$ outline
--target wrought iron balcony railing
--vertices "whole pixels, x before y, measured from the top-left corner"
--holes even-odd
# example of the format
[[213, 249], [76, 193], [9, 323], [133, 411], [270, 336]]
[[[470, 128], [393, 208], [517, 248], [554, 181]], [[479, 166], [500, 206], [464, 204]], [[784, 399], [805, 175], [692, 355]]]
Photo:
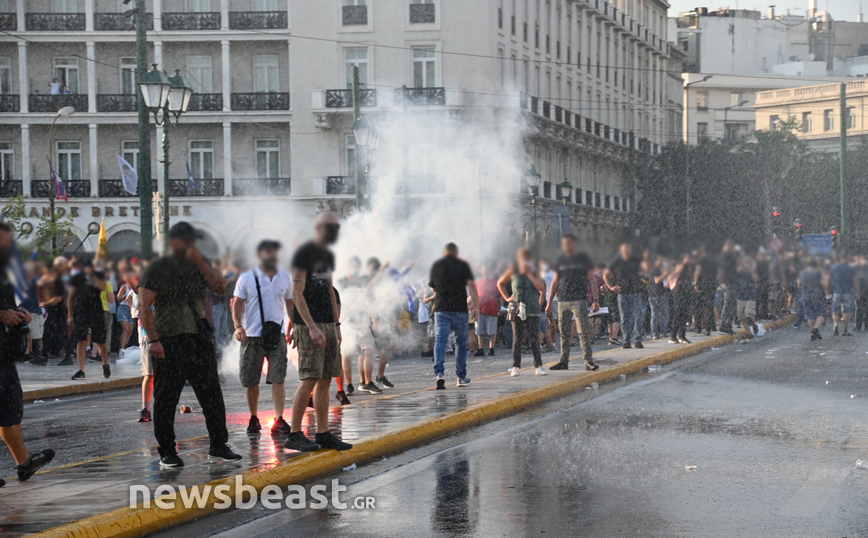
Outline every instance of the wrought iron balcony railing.
[[[94, 29], [97, 31], [135, 31], [135, 15], [128, 15], [125, 13], [94, 13]], [[147, 30], [153, 30], [153, 13], [146, 13], [146, 24]]]
[[233, 178], [232, 187], [233, 195], [238, 196], [287, 196], [291, 194], [291, 182], [290, 178]]
[[[91, 194], [91, 186], [89, 180], [64, 180], [64, 184], [70, 198], [88, 198]], [[31, 195], [35, 198], [48, 198], [50, 194], [50, 180], [31, 180]]]
[[223, 103], [222, 94], [216, 93], [205, 94], [201, 93], [194, 93], [191, 97], [188, 107], [188, 111], [219, 111], [223, 109]]
[[29, 31], [85, 31], [86, 28], [85, 13], [25, 13], [25, 28]]
[[134, 94], [98, 94], [96, 107], [98, 112], [133, 112], [137, 111], [137, 96]]
[[3, 181], [0, 181], [0, 198], [5, 198], [21, 196], [23, 193], [23, 182], [20, 180], [7, 180]]
[[0, 113], [7, 112], [20, 112], [20, 96], [13, 94], [2, 94], [0, 97]]
[[28, 96], [29, 110], [31, 112], [53, 113], [66, 106], [72, 106], [78, 111], [88, 111], [88, 96], [81, 94], [62, 94], [58, 95], [44, 94], [33, 94]]
[[[117, 197], [133, 197], [138, 195], [128, 193], [124, 188], [123, 181], [119, 179], [112, 180], [99, 180], [98, 185], [98, 193], [99, 197], [104, 197], [108, 198]], [[154, 186], [156, 187], [156, 182], [153, 182]]]
[[249, 30], [256, 29], [288, 29], [288, 19], [286, 11], [252, 11], [250, 12], [229, 12], [229, 27], [232, 29]]
[[[446, 103], [446, 89], [442, 87], [433, 87], [429, 88], [408, 88], [408, 106], [444, 106]], [[395, 91], [394, 103], [401, 106], [403, 93], [401, 88], [397, 88]], [[423, 6], [428, 4], [419, 4]]]
[[[444, 177], [439, 175], [409, 175], [409, 192], [412, 194], [427, 194], [444, 193], [446, 189]], [[403, 194], [404, 190], [404, 186], [402, 178], [399, 175], [396, 179], [395, 193], [399, 194]]]
[[221, 26], [221, 16], [220, 12], [201, 12], [195, 13], [176, 12], [172, 13], [163, 13], [162, 18], [162, 24], [163, 30], [192, 30], [196, 31], [209, 30], [220, 30]]
[[16, 13], [0, 13], [0, 30], [7, 31], [13, 31], [17, 30], [17, 17]]
[[232, 93], [230, 106], [232, 110], [289, 110], [289, 105], [290, 101], [288, 92], [270, 92], [266, 93]]
[[344, 26], [357, 25], [368, 25], [368, 13], [366, 5], [351, 5], [349, 6], [342, 6], [342, 23]]
[[435, 18], [436, 6], [432, 3], [427, 3], [425, 4], [410, 4], [410, 9], [409, 13], [410, 17], [410, 23], [413, 24], [435, 23]]
[[199, 179], [195, 180], [195, 186], [191, 187], [188, 179], [174, 179], [169, 181], [169, 193], [170, 197], [216, 197], [224, 195], [224, 179], [208, 178], [210, 179]]
[[[348, 89], [335, 89], [331, 90], [325, 90], [325, 108], [348, 108], [353, 106], [352, 91]], [[377, 89], [360, 89], [359, 94], [361, 103], [360, 104], [361, 107], [377, 107]]]
[[356, 190], [356, 178], [353, 176], [330, 176], [326, 178], [326, 195], [354, 195]]

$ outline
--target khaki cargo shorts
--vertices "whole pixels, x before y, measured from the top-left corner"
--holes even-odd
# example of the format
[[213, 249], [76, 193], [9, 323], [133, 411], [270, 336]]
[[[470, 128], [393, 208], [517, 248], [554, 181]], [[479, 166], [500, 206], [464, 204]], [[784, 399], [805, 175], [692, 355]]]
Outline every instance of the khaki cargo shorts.
[[287, 343], [282, 334], [275, 349], [267, 352], [263, 347], [261, 337], [249, 337], [246, 342], [241, 344], [241, 350], [239, 376], [242, 386], [246, 388], [258, 385], [261, 377], [264, 359], [268, 359], [268, 372], [266, 378], [266, 384], [284, 384], [287, 368]]
[[338, 377], [342, 375], [342, 369], [341, 358], [336, 329], [334, 323], [320, 323], [316, 325], [326, 337], [326, 343], [324, 347], [316, 345], [311, 338], [309, 330], [305, 325], [296, 325], [295, 332], [298, 343], [299, 361], [298, 370], [299, 380]]

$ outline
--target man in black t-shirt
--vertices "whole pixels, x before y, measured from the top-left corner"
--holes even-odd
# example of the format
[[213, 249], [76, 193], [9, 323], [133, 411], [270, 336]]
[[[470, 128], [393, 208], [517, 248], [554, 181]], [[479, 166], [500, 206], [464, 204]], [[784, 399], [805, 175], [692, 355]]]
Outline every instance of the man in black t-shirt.
[[644, 284], [641, 278], [641, 258], [633, 256], [632, 245], [624, 242], [620, 247], [618, 256], [610, 265], [604, 274], [604, 280], [607, 287], [617, 294], [624, 340], [624, 349], [630, 349], [632, 340], [638, 350], [643, 348], [642, 340], [644, 323], [642, 293]]
[[70, 278], [70, 291], [67, 304], [68, 322], [73, 328], [73, 336], [76, 343], [76, 350], [79, 370], [73, 375], [72, 380], [85, 380], [84, 370], [88, 333], [91, 337], [91, 344], [98, 347], [102, 360], [104, 377], [109, 378], [111, 374], [110, 367], [108, 363], [108, 350], [103, 306], [100, 296], [101, 292], [106, 290], [105, 274], [100, 271], [96, 271], [90, 261], [85, 261], [81, 270]]
[[694, 274], [695, 290], [698, 294], [696, 315], [697, 321], [697, 330], [704, 331], [705, 336], [710, 336], [711, 332], [716, 330], [716, 325], [714, 311], [714, 297], [718, 286], [717, 277], [717, 266], [716, 261], [703, 247], [700, 252], [700, 257]]
[[[341, 334], [338, 305], [333, 284], [333, 273], [335, 269], [335, 258], [329, 247], [337, 241], [340, 227], [338, 219], [332, 213], [322, 213], [317, 221], [315, 239], [299, 247], [292, 260], [293, 299], [295, 307], [294, 324], [294, 339], [298, 348], [299, 360], [298, 368], [299, 382], [294, 398], [291, 419], [291, 431], [284, 448], [304, 452], [325, 449], [348, 450], [353, 446], [342, 441], [329, 431], [328, 411], [329, 399], [329, 389], [332, 378], [343, 375], [340, 351]], [[312, 443], [301, 430], [301, 424], [311, 393], [313, 393], [317, 432]]]
[[[477, 319], [479, 315], [479, 297], [474, 277], [469, 265], [458, 257], [458, 247], [453, 242], [446, 245], [443, 258], [434, 263], [430, 272], [429, 286], [436, 292], [434, 304], [435, 342], [435, 362], [434, 369], [437, 389], [445, 389], [444, 370], [446, 348], [450, 333], [454, 330], [456, 337], [456, 363], [457, 387], [469, 386], [471, 381], [466, 372], [466, 364], [467, 350], [466, 345], [469, 321]], [[468, 313], [467, 292], [468, 287], [472, 298], [472, 312]]]
[[[591, 331], [588, 319], [588, 305], [589, 281], [595, 281], [593, 263], [587, 255], [578, 251], [576, 237], [571, 234], [564, 234], [561, 240], [562, 254], [557, 260], [554, 268], [556, 272], [547, 300], [546, 315], [550, 315], [554, 299], [558, 297], [558, 316], [561, 339], [561, 354], [559, 363], [549, 369], [554, 370], [567, 370], [572, 340], [572, 320], [575, 315], [586, 368], [588, 370], [595, 370], [599, 368], [592, 360], [592, 352], [590, 336]], [[596, 286], [590, 286], [593, 301], [592, 306], [594, 312], [599, 310], [598, 290]]]

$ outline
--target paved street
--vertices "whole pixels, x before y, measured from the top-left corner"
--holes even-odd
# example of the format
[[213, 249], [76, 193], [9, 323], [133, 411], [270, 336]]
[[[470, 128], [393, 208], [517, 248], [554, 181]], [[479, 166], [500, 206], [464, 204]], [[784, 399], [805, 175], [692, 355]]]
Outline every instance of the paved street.
[[868, 496], [868, 470], [855, 469], [855, 461], [868, 458], [868, 425], [865, 418], [868, 405], [868, 335], [808, 343], [808, 332], [789, 329], [750, 344], [735, 344], [679, 362], [657, 374], [642, 374], [558, 401], [338, 475], [349, 488], [344, 497], [373, 496], [376, 500], [376, 518], [367, 510], [283, 510], [271, 514], [260, 509], [221, 514], [163, 534], [170, 536], [213, 535], [230, 537], [327, 536], [537, 536], [543, 533], [550, 536], [867, 536], [868, 528], [864, 510]]

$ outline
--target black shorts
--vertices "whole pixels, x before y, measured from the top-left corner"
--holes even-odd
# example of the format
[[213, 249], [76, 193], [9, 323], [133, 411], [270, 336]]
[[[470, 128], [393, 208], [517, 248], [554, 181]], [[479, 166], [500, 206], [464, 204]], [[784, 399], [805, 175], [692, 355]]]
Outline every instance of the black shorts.
[[106, 329], [104, 316], [101, 310], [98, 315], [76, 315], [74, 318], [74, 328], [73, 335], [76, 342], [86, 341], [89, 332], [91, 336], [91, 342], [95, 344], [106, 344]]
[[0, 427], [11, 427], [21, 424], [24, 409], [23, 404], [23, 396], [22, 389], [18, 375], [16, 365], [13, 363], [11, 364], [0, 365]]

